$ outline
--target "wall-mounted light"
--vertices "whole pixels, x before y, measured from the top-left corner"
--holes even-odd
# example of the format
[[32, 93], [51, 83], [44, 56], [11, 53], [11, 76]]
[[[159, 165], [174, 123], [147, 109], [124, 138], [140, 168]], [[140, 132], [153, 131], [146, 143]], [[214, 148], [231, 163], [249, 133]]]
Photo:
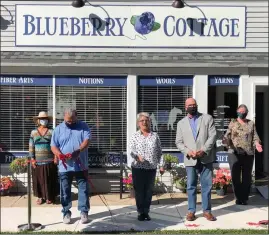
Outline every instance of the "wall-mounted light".
[[174, 0], [172, 4], [173, 7], [176, 8], [184, 8], [184, 1], [182, 0]]
[[76, 8], [80, 8], [84, 6], [85, 4], [84, 0], [73, 0], [72, 5], [72, 6]]

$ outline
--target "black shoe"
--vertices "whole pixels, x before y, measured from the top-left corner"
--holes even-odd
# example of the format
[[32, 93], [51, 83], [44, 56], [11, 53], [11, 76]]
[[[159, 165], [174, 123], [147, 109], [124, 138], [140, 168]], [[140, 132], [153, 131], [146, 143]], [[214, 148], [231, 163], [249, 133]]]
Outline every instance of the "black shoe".
[[143, 214], [139, 214], [137, 218], [139, 221], [144, 221], [145, 219], [145, 215]]
[[145, 214], [145, 216], [144, 214], [145, 220], [150, 221], [151, 220], [151, 216], [150, 218], [149, 214]]
[[242, 202], [240, 200], [236, 200], [235, 204], [236, 203], [238, 205], [242, 205]]
[[247, 201], [245, 200], [244, 200], [240, 203], [243, 205], [248, 205]]

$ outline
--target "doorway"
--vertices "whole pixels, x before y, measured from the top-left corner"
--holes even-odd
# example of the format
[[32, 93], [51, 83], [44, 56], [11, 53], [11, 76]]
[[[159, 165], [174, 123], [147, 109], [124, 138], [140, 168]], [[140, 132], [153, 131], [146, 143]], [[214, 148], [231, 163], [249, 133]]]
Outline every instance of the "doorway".
[[255, 154], [255, 178], [258, 179], [264, 178], [268, 173], [268, 141], [269, 143], [268, 136], [268, 117], [269, 119], [268, 112], [268, 103], [265, 101], [268, 100], [268, 86], [256, 86], [255, 101], [255, 119], [256, 129], [259, 136], [261, 140], [263, 147], [263, 151], [264, 152], [260, 153], [256, 151]]

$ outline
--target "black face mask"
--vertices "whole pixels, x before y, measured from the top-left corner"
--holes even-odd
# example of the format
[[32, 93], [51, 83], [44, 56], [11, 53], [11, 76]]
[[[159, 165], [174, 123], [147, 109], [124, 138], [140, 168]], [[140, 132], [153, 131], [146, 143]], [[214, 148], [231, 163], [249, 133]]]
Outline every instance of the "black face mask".
[[245, 119], [247, 115], [247, 113], [243, 113], [237, 112], [238, 117], [241, 119]]
[[65, 122], [66, 126], [71, 129], [73, 129], [75, 127], [76, 123], [70, 123], [72, 124]]
[[188, 107], [186, 111], [187, 111], [188, 114], [192, 115], [192, 116], [197, 114], [197, 106], [195, 107]]

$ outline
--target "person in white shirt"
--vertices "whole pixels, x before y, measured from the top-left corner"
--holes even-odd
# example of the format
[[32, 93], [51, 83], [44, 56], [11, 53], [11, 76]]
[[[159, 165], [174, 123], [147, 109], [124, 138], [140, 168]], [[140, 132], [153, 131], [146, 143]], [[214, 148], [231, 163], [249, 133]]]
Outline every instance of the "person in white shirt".
[[139, 221], [147, 220], [151, 220], [149, 214], [155, 180], [156, 174], [157, 166], [160, 165], [160, 173], [163, 174], [164, 173], [162, 153], [161, 143], [159, 137], [157, 133], [151, 131], [151, 121], [149, 113], [142, 112], [137, 115], [137, 122], [139, 130], [132, 135], [130, 142], [130, 154], [133, 159], [132, 166], [132, 172], [133, 184], [135, 192], [135, 197]]

